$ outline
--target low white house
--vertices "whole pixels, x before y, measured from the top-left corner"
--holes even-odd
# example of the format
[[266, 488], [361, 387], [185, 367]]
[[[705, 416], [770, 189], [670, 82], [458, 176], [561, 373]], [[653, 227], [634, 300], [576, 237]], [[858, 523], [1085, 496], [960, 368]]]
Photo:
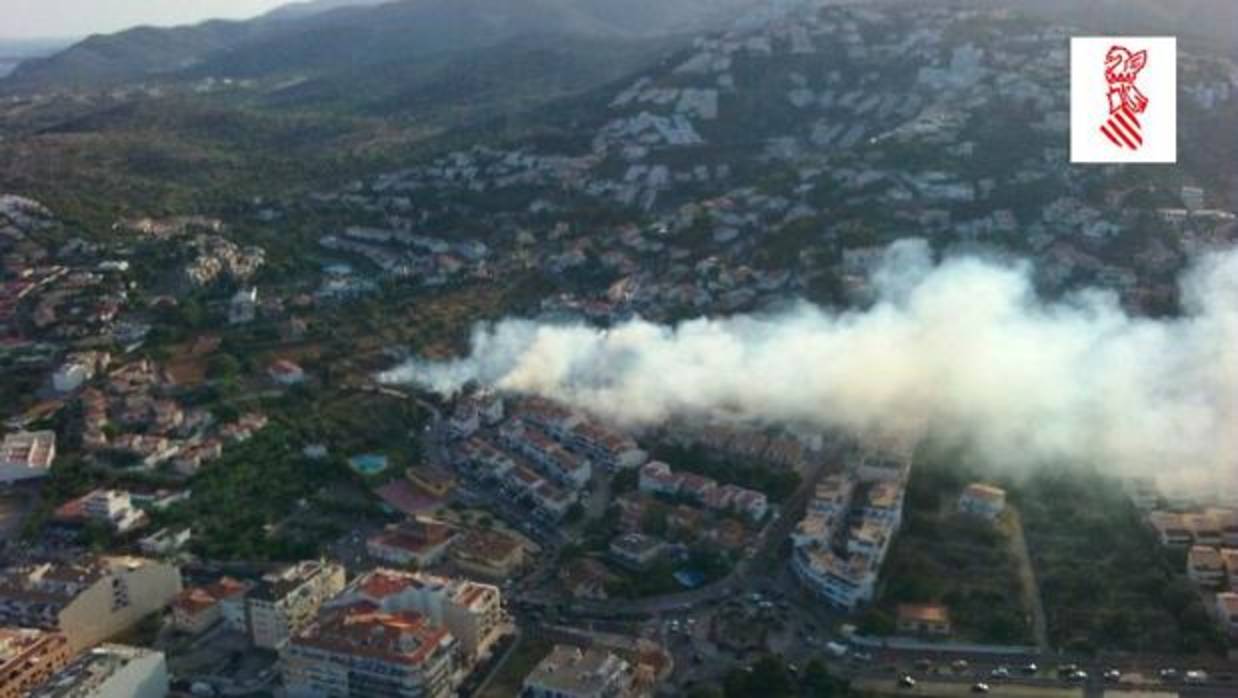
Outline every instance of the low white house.
[[961, 512], [981, 517], [990, 520], [997, 518], [1004, 511], [1006, 504], [1006, 494], [1004, 490], [989, 485], [974, 483], [965, 488], [959, 499], [958, 507]]
[[34, 432], [18, 432], [7, 435], [0, 447], [0, 483], [8, 483], [35, 478], [46, 477], [49, 473], [56, 454], [56, 434], [52, 431], [38, 431]]

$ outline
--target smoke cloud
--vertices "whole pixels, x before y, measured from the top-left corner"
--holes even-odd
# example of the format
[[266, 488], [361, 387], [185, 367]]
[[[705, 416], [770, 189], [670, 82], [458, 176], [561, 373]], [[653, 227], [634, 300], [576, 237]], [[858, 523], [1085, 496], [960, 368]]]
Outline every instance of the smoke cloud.
[[1238, 250], [1200, 258], [1182, 279], [1183, 315], [1166, 320], [1130, 316], [1109, 291], [1089, 290], [1050, 302], [1036, 296], [1028, 263], [959, 256], [936, 264], [923, 241], [903, 241], [892, 246], [871, 276], [878, 300], [863, 310], [832, 312], [805, 303], [777, 313], [696, 319], [667, 327], [636, 319], [608, 329], [510, 319], [475, 327], [469, 356], [446, 362], [412, 361], [380, 377], [449, 394], [468, 381], [562, 401], [629, 426], [651, 425], [670, 418], [755, 422], [863, 432], [926, 426], [933, 434], [965, 443], [992, 464], [1018, 466], [1041, 462], [1080, 462], [1123, 473], [1154, 474], [1186, 469], [1210, 478], [1231, 471], [1238, 389]]

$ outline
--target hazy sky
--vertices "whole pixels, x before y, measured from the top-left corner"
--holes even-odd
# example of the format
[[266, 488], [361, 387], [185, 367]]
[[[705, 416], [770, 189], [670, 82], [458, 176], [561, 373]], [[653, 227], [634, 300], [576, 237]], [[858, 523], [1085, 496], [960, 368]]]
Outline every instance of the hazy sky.
[[0, 38], [74, 37], [95, 33], [106, 33], [141, 24], [168, 25], [190, 23], [209, 18], [242, 18], [258, 15], [289, 0], [0, 0]]

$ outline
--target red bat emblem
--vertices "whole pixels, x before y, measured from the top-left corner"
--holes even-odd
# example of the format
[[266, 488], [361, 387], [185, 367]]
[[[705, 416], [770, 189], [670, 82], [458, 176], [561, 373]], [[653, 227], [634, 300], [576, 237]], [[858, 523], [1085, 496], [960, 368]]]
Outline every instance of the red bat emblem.
[[1143, 95], [1135, 84], [1138, 74], [1147, 65], [1147, 50], [1134, 53], [1122, 46], [1114, 45], [1107, 52], [1105, 60], [1105, 77], [1108, 84], [1108, 97], [1110, 116], [1100, 128], [1101, 133], [1117, 147], [1138, 150], [1143, 143], [1140, 123], [1137, 116], [1146, 110], [1149, 100]]

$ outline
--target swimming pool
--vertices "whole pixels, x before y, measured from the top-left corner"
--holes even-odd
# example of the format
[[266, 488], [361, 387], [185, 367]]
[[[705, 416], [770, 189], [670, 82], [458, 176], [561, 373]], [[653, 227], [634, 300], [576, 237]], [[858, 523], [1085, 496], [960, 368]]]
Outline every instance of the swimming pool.
[[382, 472], [388, 468], [388, 460], [387, 456], [380, 454], [363, 454], [349, 458], [349, 463], [352, 468], [363, 475], [374, 475]]

